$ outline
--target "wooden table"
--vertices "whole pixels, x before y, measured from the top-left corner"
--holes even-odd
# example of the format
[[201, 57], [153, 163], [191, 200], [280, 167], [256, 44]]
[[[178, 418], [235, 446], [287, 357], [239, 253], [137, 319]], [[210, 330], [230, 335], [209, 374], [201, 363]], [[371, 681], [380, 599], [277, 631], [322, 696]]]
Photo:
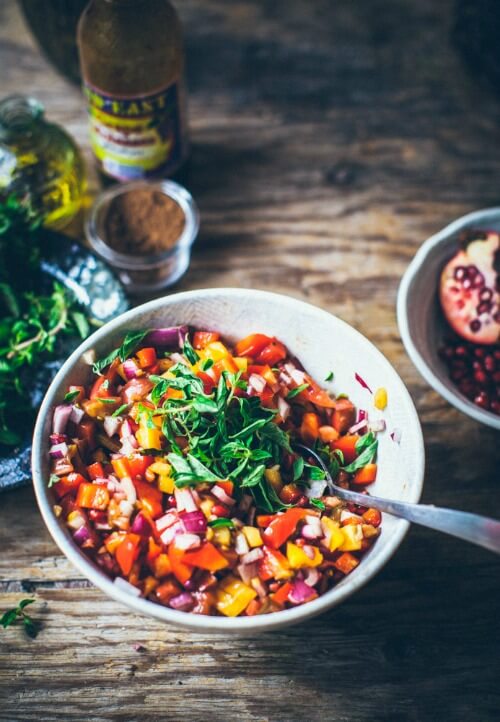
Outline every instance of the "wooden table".
[[[452, 0], [352, 0], [346, 3], [329, 0], [187, 0], [178, 3], [186, 27], [192, 145], [188, 184], [200, 205], [203, 225], [190, 270], [178, 289], [238, 285], [282, 292], [312, 302], [351, 322], [386, 354], [408, 385], [422, 420], [428, 456], [424, 501], [499, 516], [499, 436], [455, 411], [422, 381], [403, 350], [395, 321], [395, 299], [400, 276], [425, 237], [464, 212], [498, 203], [500, 172], [500, 104], [489, 91], [477, 89], [449, 42]], [[91, 722], [222, 721], [257, 722], [411, 720], [498, 720], [500, 682], [498, 605], [500, 564], [492, 554], [422, 529], [412, 529], [397, 554], [377, 578], [344, 605], [306, 625], [256, 638], [237, 639], [190, 634], [133, 614], [89, 586], [50, 541], [29, 488], [2, 495], [0, 507], [0, 608], [7, 609], [29, 593], [37, 595], [32, 614], [44, 624], [38, 639], [30, 642], [17, 627], [0, 632], [0, 721], [38, 720]], [[67, 126], [88, 153], [84, 104], [79, 90], [65, 83], [38, 53], [12, 0], [0, 3], [1, 95], [19, 91], [36, 95], [45, 103], [48, 116]]]

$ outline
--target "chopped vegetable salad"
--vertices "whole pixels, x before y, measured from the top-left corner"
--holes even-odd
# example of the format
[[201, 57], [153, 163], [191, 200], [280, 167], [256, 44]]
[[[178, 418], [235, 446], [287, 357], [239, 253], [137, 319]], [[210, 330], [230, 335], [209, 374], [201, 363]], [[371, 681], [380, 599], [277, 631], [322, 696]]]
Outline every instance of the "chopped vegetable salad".
[[377, 431], [384, 430], [380, 421], [370, 425], [367, 412], [357, 410], [344, 393], [334, 397], [317, 383], [278, 339], [257, 332], [231, 345], [216, 332], [177, 327], [127, 333], [121, 346], [94, 363], [89, 386], [69, 386], [63, 403], [55, 408], [50, 442], [51, 474], [48, 482], [55, 496], [54, 512], [64, 520], [80, 549], [121, 587], [131, 593], [177, 610], [205, 615], [248, 616], [278, 611], [314, 600], [351, 573], [380, 534], [381, 514], [373, 508], [347, 504], [329, 492], [323, 470], [294, 451], [294, 442], [302, 442], [319, 452], [337, 485], [361, 490], [376, 480]]

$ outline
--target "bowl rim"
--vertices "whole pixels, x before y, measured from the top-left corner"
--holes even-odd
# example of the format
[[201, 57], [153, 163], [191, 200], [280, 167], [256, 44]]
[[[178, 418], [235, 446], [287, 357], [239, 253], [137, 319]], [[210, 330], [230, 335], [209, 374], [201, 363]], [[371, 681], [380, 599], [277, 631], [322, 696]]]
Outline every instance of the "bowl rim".
[[471, 212], [456, 219], [431, 236], [420, 246], [405, 272], [401, 280], [398, 291], [396, 308], [399, 331], [406, 350], [413, 363], [426, 382], [449, 403], [463, 413], [477, 421], [496, 429], [500, 429], [500, 417], [479, 407], [458, 392], [453, 391], [446, 387], [422, 355], [414, 341], [410, 327], [408, 312], [409, 294], [413, 283], [423, 267], [427, 258], [433, 249], [451, 238], [464, 228], [493, 220], [500, 221], [500, 207], [492, 207]]
[[63, 553], [82, 574], [104, 593], [136, 612], [195, 631], [237, 633], [242, 634], [281, 628], [293, 623], [304, 621], [325, 611], [341, 602], [366, 583], [381, 569], [392, 556], [401, 543], [409, 528], [409, 522], [400, 519], [383, 551], [361, 574], [350, 578], [348, 584], [334, 588], [309, 603], [271, 614], [252, 617], [237, 617], [231, 618], [190, 614], [174, 610], [128, 593], [121, 589], [80, 552], [77, 546], [65, 535], [52, 508], [54, 502], [49, 498], [49, 491], [42, 474], [42, 461], [46, 443], [43, 433], [44, 421], [54, 404], [61, 380], [86, 351], [126, 322], [147, 311], [159, 310], [171, 301], [187, 301], [224, 294], [228, 297], [248, 297], [266, 300], [274, 304], [279, 303], [298, 313], [306, 309], [326, 321], [334, 319], [371, 347], [383, 366], [391, 373], [398, 391], [406, 399], [410, 417], [409, 422], [415, 432], [416, 455], [415, 482], [408, 501], [417, 503], [422, 493], [425, 465], [425, 448], [419, 419], [412, 398], [398, 373], [382, 353], [365, 337], [351, 325], [321, 308], [289, 296], [260, 290], [235, 288], [213, 288], [187, 291], [155, 299], [123, 313], [89, 336], [69, 357], [59, 370], [46, 393], [37, 418], [33, 440], [32, 465], [34, 490], [42, 517], [54, 541]]

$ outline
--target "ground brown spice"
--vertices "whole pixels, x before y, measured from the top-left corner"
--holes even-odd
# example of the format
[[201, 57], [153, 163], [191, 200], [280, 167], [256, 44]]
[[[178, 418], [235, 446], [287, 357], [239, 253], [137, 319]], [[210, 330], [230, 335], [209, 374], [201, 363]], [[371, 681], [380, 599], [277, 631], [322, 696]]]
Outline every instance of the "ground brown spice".
[[116, 197], [111, 202], [104, 221], [106, 243], [119, 253], [137, 255], [155, 254], [173, 248], [180, 236], [185, 226], [185, 215], [178, 203], [163, 193], [152, 189], [131, 190]]

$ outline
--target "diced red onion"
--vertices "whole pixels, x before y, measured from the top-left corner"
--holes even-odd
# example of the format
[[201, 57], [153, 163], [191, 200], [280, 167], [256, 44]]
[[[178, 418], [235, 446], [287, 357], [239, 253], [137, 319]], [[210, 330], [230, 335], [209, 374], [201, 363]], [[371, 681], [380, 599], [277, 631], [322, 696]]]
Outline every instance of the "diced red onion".
[[302, 528], [301, 533], [304, 538], [309, 539], [317, 539], [323, 536], [320, 519], [316, 517], [309, 516], [306, 520], [307, 522]]
[[52, 445], [53, 444], [57, 444], [65, 442], [67, 442], [68, 438], [66, 434], [51, 434], [49, 438]]
[[309, 545], [305, 545], [301, 548], [304, 552], [309, 558], [313, 560], [315, 557], [315, 551], [313, 547]]
[[138, 534], [142, 536], [147, 536], [151, 534], [151, 525], [147, 518], [140, 511], [136, 516], [132, 524], [131, 528], [131, 532]]
[[109, 490], [113, 492], [120, 491], [122, 488], [120, 483], [115, 477], [111, 476], [107, 479], [107, 483], [108, 489]]
[[68, 445], [64, 442], [55, 444], [49, 448], [49, 454], [52, 458], [57, 459], [61, 459], [65, 458], [68, 454], [69, 448], [68, 450]]
[[118, 417], [106, 416], [103, 423], [104, 429], [108, 437], [114, 436], [120, 427], [121, 421]]
[[253, 578], [258, 577], [258, 567], [257, 563], [247, 564], [243, 564], [238, 565], [237, 570], [241, 578], [245, 584], [249, 584]]
[[110, 526], [108, 522], [95, 522], [94, 526], [96, 530], [105, 531], [111, 531], [112, 527]]
[[73, 404], [72, 409], [70, 416], [70, 420], [76, 424], [79, 424], [85, 414], [84, 410], [74, 405]]
[[357, 432], [366, 427], [368, 423], [366, 418], [364, 418], [349, 428], [348, 431], [349, 434], [353, 434]]
[[266, 385], [266, 380], [262, 376], [258, 374], [252, 373], [249, 377], [248, 382], [249, 386], [251, 386], [257, 393], [261, 393], [265, 389]]
[[212, 486], [211, 491], [214, 496], [220, 501], [224, 504], [231, 506], [235, 504], [235, 500], [230, 496], [226, 492], [223, 488], [216, 484]]
[[52, 432], [55, 434], [64, 434], [66, 427], [72, 412], [73, 407], [71, 405], [63, 404], [57, 406], [54, 410]]
[[205, 516], [202, 511], [196, 510], [198, 511], [186, 512], [180, 513], [179, 517], [186, 532], [193, 534], [204, 534], [207, 529], [207, 521]]
[[373, 432], [375, 433], [380, 432], [385, 430], [386, 426], [386, 422], [382, 419], [378, 419], [370, 422], [368, 428], [368, 430]]
[[136, 489], [130, 477], [125, 476], [120, 479], [120, 484], [126, 496], [128, 502], [133, 505], [137, 500], [137, 494]]
[[87, 365], [91, 366], [95, 363], [96, 357], [96, 353], [94, 349], [90, 349], [83, 353], [82, 358], [83, 362]]
[[279, 380], [287, 386], [291, 385], [292, 380], [290, 376], [284, 372], [282, 370], [279, 375]]
[[255, 590], [258, 594], [261, 599], [267, 597], [268, 592], [267, 588], [259, 577], [260, 576], [255, 576], [250, 583]]
[[114, 580], [114, 584], [123, 591], [136, 597], [142, 596], [142, 591], [121, 577], [116, 577]]
[[303, 580], [297, 579], [293, 583], [292, 588], [290, 592], [288, 597], [289, 601], [295, 604], [301, 604], [305, 602], [310, 599], [313, 593], [310, 586], [306, 584]]
[[124, 374], [127, 380], [130, 380], [137, 377], [139, 368], [133, 359], [127, 359], [123, 362], [122, 366]]
[[[340, 522], [343, 522], [349, 519], [354, 519], [362, 521], [362, 518], [358, 515], [353, 513], [346, 509], [343, 509], [340, 513]], [[369, 497], [367, 497], [368, 501]]]
[[238, 532], [235, 537], [234, 548], [238, 555], [246, 555], [249, 551], [249, 546], [244, 534], [242, 532]]
[[368, 418], [368, 413], [366, 410], [360, 409], [358, 412], [358, 421], [361, 421]]
[[176, 352], [171, 354], [170, 359], [176, 364], [182, 364], [186, 366], [189, 366], [189, 362], [187, 360], [182, 354]]
[[163, 347], [182, 347], [188, 330], [188, 325], [181, 325], [166, 328], [152, 329], [146, 336], [143, 342], [145, 344]]
[[278, 408], [279, 414], [282, 420], [286, 421], [291, 411], [291, 407], [289, 403], [285, 399], [278, 395]]
[[125, 500], [121, 500], [119, 503], [119, 507], [120, 511], [123, 516], [130, 517], [133, 512], [133, 504], [126, 499]]
[[170, 526], [161, 533], [160, 538], [164, 545], [169, 545], [173, 541], [176, 536], [184, 533], [183, 527], [180, 521], [178, 521], [171, 526]]
[[295, 369], [290, 372], [290, 375], [293, 381], [299, 386], [303, 384], [306, 380], [306, 376], [304, 372], [297, 369]]
[[78, 528], [73, 534], [73, 538], [76, 543], [80, 546], [87, 542], [91, 539], [91, 533], [89, 528], [84, 524]]
[[180, 533], [175, 536], [175, 547], [180, 550], [184, 551], [197, 548], [202, 544], [200, 538], [197, 534], [187, 533]]
[[182, 611], [189, 611], [195, 605], [195, 600], [191, 593], [188, 592], [184, 592], [170, 599], [169, 606], [174, 609]]
[[74, 471], [74, 465], [66, 458], [62, 458], [64, 459], [59, 459], [55, 460], [52, 472], [58, 476], [64, 476]]
[[362, 387], [366, 389], [371, 393], [373, 393], [371, 389], [364, 379], [357, 373], [354, 374], [356, 380]]
[[67, 526], [71, 529], [75, 531], [82, 527], [82, 526], [86, 525], [87, 521], [86, 517], [82, 511], [77, 511], [73, 514], [70, 514], [71, 518], [67, 522]]
[[178, 511], [183, 511], [190, 512], [197, 511], [197, 506], [193, 496], [189, 488], [184, 488], [178, 489], [177, 487], [174, 491], [174, 494]]
[[310, 587], [314, 587], [319, 580], [319, 571], [315, 568], [307, 568], [305, 572], [304, 582]]
[[402, 432], [399, 428], [395, 428], [391, 433], [390, 436], [391, 438], [394, 442], [399, 444], [401, 440], [402, 436]]
[[119, 434], [122, 439], [126, 438], [127, 437], [134, 436], [134, 431], [129, 419], [125, 419], [121, 425]]
[[261, 548], [257, 547], [242, 555], [241, 562], [246, 565], [251, 564], [263, 558], [264, 554]]
[[309, 499], [314, 498], [320, 498], [323, 494], [327, 485], [326, 480], [317, 479], [319, 480], [313, 480], [308, 488], [305, 489], [304, 493]]
[[121, 447], [120, 448], [120, 453], [125, 456], [130, 456], [138, 447], [138, 443], [135, 437], [131, 436], [123, 438]]
[[180, 520], [176, 511], [170, 511], [155, 521], [155, 525], [158, 532], [160, 533], [174, 524]]

